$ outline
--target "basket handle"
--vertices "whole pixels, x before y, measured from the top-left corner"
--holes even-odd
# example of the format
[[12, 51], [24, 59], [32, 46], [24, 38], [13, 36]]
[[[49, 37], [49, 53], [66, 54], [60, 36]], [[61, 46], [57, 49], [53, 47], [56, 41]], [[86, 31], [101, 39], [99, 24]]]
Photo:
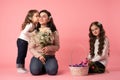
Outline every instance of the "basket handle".
[[[85, 53], [87, 53], [86, 48], [82, 45], [78, 45], [80, 46], [76, 46], [82, 48]], [[70, 55], [70, 64], [72, 64], [72, 53], [74, 53], [74, 51], [72, 51]]]

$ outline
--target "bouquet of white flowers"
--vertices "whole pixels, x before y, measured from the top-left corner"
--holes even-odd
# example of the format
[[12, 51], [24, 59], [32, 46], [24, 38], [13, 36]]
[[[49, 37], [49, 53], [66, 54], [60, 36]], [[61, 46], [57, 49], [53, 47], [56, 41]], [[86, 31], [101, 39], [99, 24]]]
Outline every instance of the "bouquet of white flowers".
[[50, 28], [45, 28], [45, 30], [44, 31], [40, 31], [37, 35], [38, 37], [39, 43], [41, 47], [42, 48], [48, 45], [51, 45], [53, 42], [53, 36], [51, 31]]
[[50, 28], [45, 28], [43, 31], [41, 30], [38, 32], [36, 36], [37, 36], [36, 39], [37, 37], [37, 41], [41, 48], [45, 47], [46, 46], [51, 45], [53, 43], [53, 39], [52, 30], [51, 32]]
[[53, 44], [54, 37], [53, 36], [52, 32], [50, 28], [44, 28], [44, 29], [37, 32], [37, 31], [33, 33], [32, 40], [31, 38], [32, 43], [41, 48], [42, 48], [49, 45]]

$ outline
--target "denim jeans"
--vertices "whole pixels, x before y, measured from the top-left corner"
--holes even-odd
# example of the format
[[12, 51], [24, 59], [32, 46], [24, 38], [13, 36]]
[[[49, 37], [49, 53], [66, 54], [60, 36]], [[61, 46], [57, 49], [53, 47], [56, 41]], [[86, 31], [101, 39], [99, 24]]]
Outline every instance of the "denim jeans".
[[17, 41], [18, 53], [16, 63], [18, 68], [19, 67], [24, 67], [26, 55], [27, 55], [28, 43], [27, 41], [23, 40], [18, 38]]
[[47, 73], [47, 74], [52, 75], [56, 75], [58, 71], [58, 64], [56, 59], [55, 56], [46, 55], [45, 57], [46, 61], [44, 65], [39, 59], [38, 59], [34, 57], [32, 57], [30, 64], [30, 71], [32, 75], [39, 75]]

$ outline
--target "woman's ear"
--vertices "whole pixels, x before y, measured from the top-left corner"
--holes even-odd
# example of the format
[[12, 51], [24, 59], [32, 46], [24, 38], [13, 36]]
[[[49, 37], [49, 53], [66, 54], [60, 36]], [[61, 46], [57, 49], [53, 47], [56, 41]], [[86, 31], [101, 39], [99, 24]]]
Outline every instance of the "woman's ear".
[[49, 16], [49, 19], [53, 18], [51, 17], [53, 16]]
[[31, 19], [33, 18], [29, 17], [30, 20], [33, 20]]
[[48, 23], [50, 21], [52, 17], [50, 15], [49, 18]]

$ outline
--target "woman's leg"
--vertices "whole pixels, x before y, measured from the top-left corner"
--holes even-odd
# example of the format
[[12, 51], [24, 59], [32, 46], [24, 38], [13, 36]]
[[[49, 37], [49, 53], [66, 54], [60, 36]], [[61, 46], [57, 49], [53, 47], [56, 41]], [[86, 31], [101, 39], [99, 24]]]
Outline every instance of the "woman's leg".
[[30, 64], [30, 71], [32, 75], [40, 75], [45, 73], [45, 71], [44, 64], [38, 59], [34, 57], [32, 57]]
[[56, 75], [58, 71], [58, 64], [56, 59], [55, 56], [46, 56], [46, 65], [45, 63], [46, 72], [50, 75]]

